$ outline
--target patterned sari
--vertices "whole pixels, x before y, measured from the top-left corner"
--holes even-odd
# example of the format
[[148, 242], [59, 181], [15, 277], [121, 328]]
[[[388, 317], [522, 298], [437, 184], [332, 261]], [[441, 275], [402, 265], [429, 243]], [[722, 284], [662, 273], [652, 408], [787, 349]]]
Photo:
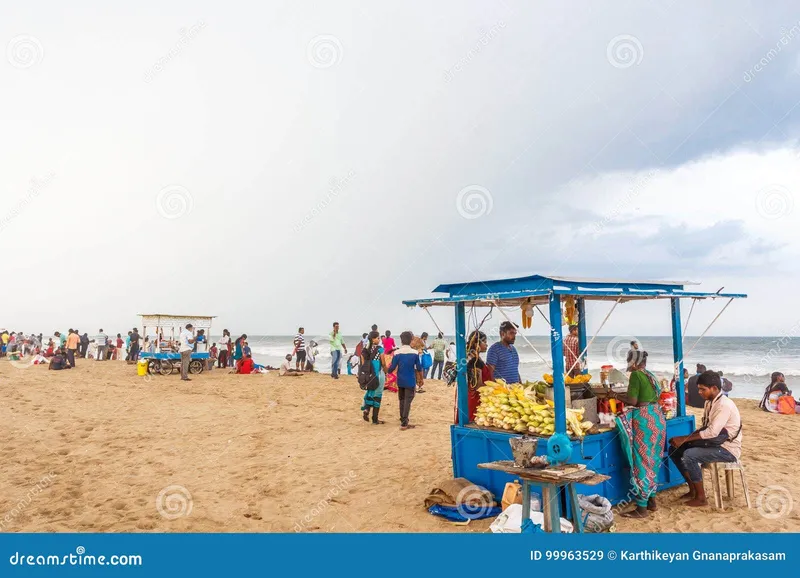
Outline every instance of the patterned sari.
[[[641, 407], [628, 407], [624, 413], [617, 416], [616, 423], [624, 453], [627, 457], [631, 472], [632, 498], [638, 506], [645, 507], [649, 499], [655, 497], [657, 490], [657, 477], [662, 464], [666, 438], [666, 421], [658, 402]], [[655, 392], [657, 399], [660, 394], [657, 378], [650, 372], [645, 370], [644, 372]]]
[[360, 410], [364, 411], [371, 407], [380, 408], [386, 379], [385, 373], [381, 365], [381, 358], [383, 350], [383, 346], [373, 345], [369, 348], [365, 348], [362, 352], [361, 360], [366, 363], [372, 363], [374, 372], [378, 380], [378, 387], [374, 390], [366, 390], [364, 395], [363, 404]]

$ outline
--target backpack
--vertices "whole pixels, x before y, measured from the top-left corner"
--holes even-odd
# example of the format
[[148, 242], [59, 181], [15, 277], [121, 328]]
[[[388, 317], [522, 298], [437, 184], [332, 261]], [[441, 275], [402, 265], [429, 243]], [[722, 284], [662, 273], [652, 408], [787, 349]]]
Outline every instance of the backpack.
[[433, 365], [432, 356], [426, 351], [422, 354], [421, 359], [421, 364], [424, 370], [429, 368]]
[[368, 355], [362, 355], [359, 366], [357, 378], [359, 385], [362, 390], [368, 390], [373, 391], [377, 389], [379, 385], [378, 377], [375, 373], [373, 365]]
[[777, 405], [777, 409], [778, 413], [783, 414], [795, 414], [795, 410], [796, 404], [795, 400], [792, 396], [786, 395], [782, 395], [778, 400]]

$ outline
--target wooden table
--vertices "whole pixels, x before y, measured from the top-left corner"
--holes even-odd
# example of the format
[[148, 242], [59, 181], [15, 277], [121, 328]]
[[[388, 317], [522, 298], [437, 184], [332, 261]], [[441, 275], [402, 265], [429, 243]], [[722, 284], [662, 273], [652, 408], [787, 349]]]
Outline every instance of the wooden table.
[[568, 493], [575, 532], [583, 533], [583, 521], [574, 484], [578, 482], [587, 485], [595, 485], [611, 478], [587, 469], [584, 464], [567, 464], [559, 466], [544, 468], [521, 468], [516, 466], [512, 460], [478, 464], [479, 468], [499, 471], [519, 477], [522, 482], [523, 497], [522, 512], [522, 524], [530, 518], [531, 484], [542, 486], [542, 502], [544, 521], [544, 532], [560, 533], [560, 514], [558, 504], [559, 489], [563, 488]]

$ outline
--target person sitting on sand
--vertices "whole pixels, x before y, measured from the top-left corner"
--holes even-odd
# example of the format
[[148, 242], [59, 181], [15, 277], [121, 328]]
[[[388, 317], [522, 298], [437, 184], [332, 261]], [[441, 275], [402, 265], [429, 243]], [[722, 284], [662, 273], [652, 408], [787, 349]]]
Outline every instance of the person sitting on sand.
[[64, 352], [63, 348], [59, 348], [53, 356], [50, 361], [48, 369], [51, 370], [56, 370], [71, 369], [72, 367], [69, 363], [67, 359], [66, 353]]
[[255, 365], [250, 355], [246, 355], [237, 361], [236, 370], [235, 372], [238, 374], [252, 374], [255, 368]]
[[785, 382], [785, 376], [780, 372], [773, 372], [771, 375], [771, 383], [765, 388], [765, 392], [759, 405], [759, 408], [765, 411], [773, 413], [778, 413], [778, 401], [782, 395], [792, 395]]
[[698, 391], [705, 401], [704, 413], [702, 427], [688, 436], [677, 436], [669, 440], [669, 455], [689, 485], [689, 492], [682, 497], [688, 500], [687, 505], [695, 507], [707, 505], [703, 482], [701, 465], [709, 463], [736, 463], [741, 456], [742, 432], [742, 424], [739, 411], [735, 403], [722, 393], [720, 376], [715, 371], [704, 371], [697, 379]]
[[302, 375], [302, 371], [296, 369], [291, 367], [292, 356], [291, 354], [287, 354], [284, 359], [279, 370], [279, 376], [298, 376]]

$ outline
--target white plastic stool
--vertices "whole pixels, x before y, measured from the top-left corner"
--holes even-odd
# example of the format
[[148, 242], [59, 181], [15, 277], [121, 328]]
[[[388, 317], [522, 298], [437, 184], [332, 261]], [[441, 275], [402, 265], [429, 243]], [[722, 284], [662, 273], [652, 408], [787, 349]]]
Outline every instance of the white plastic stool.
[[724, 505], [721, 492], [719, 473], [719, 467], [722, 466], [724, 471], [727, 497], [731, 501], [734, 497], [734, 472], [739, 471], [747, 507], [751, 508], [751, 502], [743, 465], [740, 461], [730, 463], [726, 462], [714, 462], [710, 464], [704, 464], [703, 468], [710, 468], [711, 472], [715, 506], [720, 509], [724, 509]]

